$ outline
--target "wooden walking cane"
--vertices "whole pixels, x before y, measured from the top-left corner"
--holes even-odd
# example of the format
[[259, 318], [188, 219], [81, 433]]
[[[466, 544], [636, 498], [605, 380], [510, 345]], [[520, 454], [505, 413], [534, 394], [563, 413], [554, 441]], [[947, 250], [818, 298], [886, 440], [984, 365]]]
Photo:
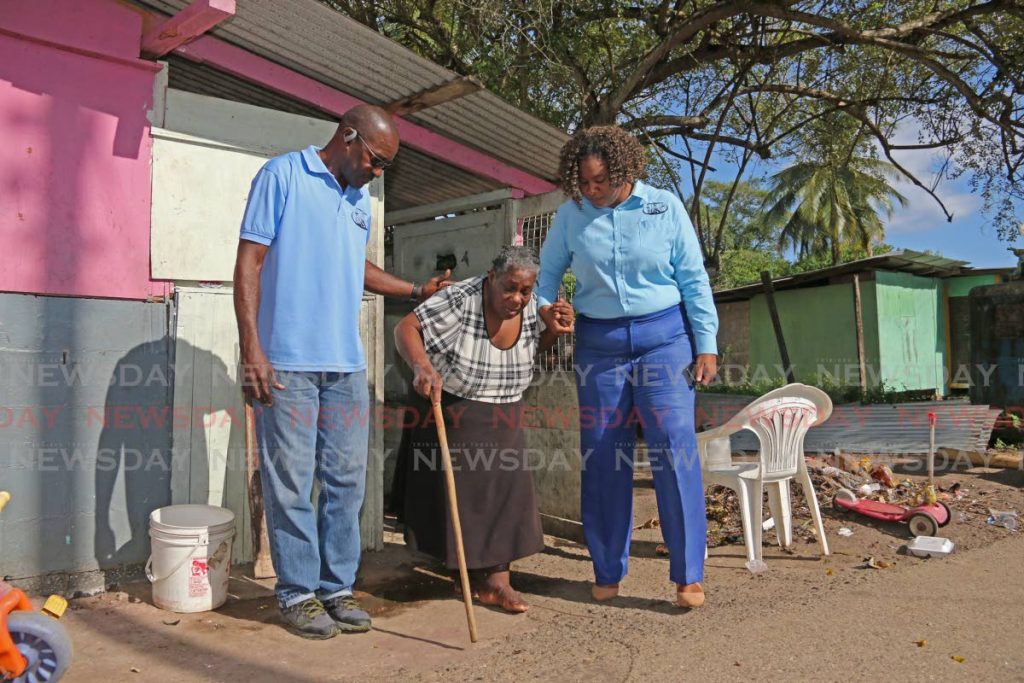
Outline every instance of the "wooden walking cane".
[[455, 538], [457, 558], [470, 638], [472, 643], [476, 643], [478, 639], [476, 624], [472, 603], [472, 596], [466, 563], [461, 526], [458, 509], [454, 476], [441, 403], [433, 403], [433, 413], [436, 425], [442, 456], [442, 461], [445, 478], [449, 508]]
[[259, 463], [259, 453], [255, 430], [255, 420], [252, 405], [246, 400], [245, 405], [245, 429], [247, 484], [252, 536], [254, 565], [253, 574], [255, 579], [275, 578], [276, 574], [270, 554], [268, 532], [265, 519]]

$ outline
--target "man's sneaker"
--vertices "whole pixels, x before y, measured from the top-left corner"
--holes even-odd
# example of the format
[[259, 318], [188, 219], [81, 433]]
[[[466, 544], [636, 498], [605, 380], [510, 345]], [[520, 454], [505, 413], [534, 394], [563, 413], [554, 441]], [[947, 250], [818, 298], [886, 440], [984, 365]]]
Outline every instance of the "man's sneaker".
[[358, 603], [352, 595], [343, 595], [323, 602], [327, 612], [336, 624], [338, 629], [343, 632], [365, 632], [371, 629], [371, 619], [367, 612], [360, 608]]
[[281, 607], [281, 613], [282, 617], [287, 626], [299, 636], [309, 639], [328, 639], [338, 635], [338, 628], [332, 618], [327, 613], [323, 604], [317, 598], [310, 598], [304, 601], [288, 607]]

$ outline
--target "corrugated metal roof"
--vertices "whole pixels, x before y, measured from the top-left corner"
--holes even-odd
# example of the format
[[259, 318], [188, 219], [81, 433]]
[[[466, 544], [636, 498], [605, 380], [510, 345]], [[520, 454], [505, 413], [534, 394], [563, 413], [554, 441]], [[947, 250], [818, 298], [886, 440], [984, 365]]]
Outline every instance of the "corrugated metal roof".
[[[964, 451], [985, 452], [996, 417], [1001, 412], [986, 405], [973, 405], [965, 401], [949, 400], [892, 404], [843, 404], [834, 406], [832, 416], [823, 424], [810, 430], [805, 439], [805, 452], [829, 453], [837, 449], [847, 453], [910, 455], [927, 455], [929, 441], [928, 412], [937, 413], [936, 448]], [[756, 397], [698, 392], [697, 397], [697, 425], [709, 428], [724, 424]], [[752, 452], [758, 449], [758, 439], [751, 431], [743, 430], [731, 436], [731, 446], [734, 451]]]
[[[215, 36], [368, 102], [383, 104], [415, 94], [457, 78], [457, 74], [420, 57], [402, 46], [315, 0], [236, 0], [236, 15], [210, 32]], [[545, 179], [554, 180], [557, 175], [558, 152], [568, 137], [564, 132], [507, 103], [489, 91], [480, 91], [417, 113], [408, 118], [443, 135]], [[139, 4], [173, 15], [189, 4], [189, 0], [134, 0]]]
[[[501, 188], [501, 183], [477, 176], [406, 147], [400, 152], [393, 167], [384, 174], [386, 210], [392, 211], [466, 196]], [[316, 108], [209, 67], [172, 55], [169, 61], [168, 83], [171, 88], [230, 100], [324, 120], [337, 120]]]
[[[958, 274], [963, 270], [970, 270], [968, 262], [910, 250], [901, 250], [877, 256], [861, 259], [830, 267], [773, 279], [773, 285], [776, 290], [788, 289], [815, 284], [823, 284], [830, 279], [875, 270], [902, 272], [923, 276], [944, 277]], [[733, 301], [747, 299], [763, 292], [763, 285], [760, 282], [740, 287], [715, 292], [715, 301], [720, 302]]]

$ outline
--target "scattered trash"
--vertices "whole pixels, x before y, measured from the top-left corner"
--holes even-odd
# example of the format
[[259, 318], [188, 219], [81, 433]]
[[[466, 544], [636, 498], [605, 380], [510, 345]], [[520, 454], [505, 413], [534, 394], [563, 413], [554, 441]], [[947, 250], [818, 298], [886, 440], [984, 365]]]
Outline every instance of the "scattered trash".
[[768, 531], [775, 528], [775, 521], [773, 517], [769, 517], [768, 519], [763, 522], [762, 527], [764, 531]]
[[166, 620], [162, 621], [163, 624], [169, 626], [174, 626], [178, 625], [181, 621], [181, 619], [177, 619], [175, 620]]
[[958, 655], [953, 655], [952, 654], [951, 659], [957, 662], [963, 664], [966, 660], [967, 659], [963, 657]]
[[750, 560], [745, 563], [745, 566], [755, 577], [765, 573], [768, 569], [767, 564], [761, 560], [755, 560]]
[[729, 514], [728, 509], [722, 505], [708, 505], [706, 512], [707, 519], [718, 522], [725, 522]]
[[652, 518], [635, 527], [634, 526], [634, 530], [651, 529], [660, 527], [660, 522], [658, 518]]
[[933, 505], [937, 504], [938, 500], [936, 492], [934, 486], [929, 485], [924, 488], [923, 494], [923, 504], [929, 505]]
[[989, 509], [989, 516], [987, 522], [988, 524], [1005, 528], [1011, 531], [1017, 531], [1018, 527], [1018, 513], [1015, 511], [1002, 511]]
[[655, 554], [659, 556], [669, 556], [669, 550], [667, 546], [663, 543], [658, 543], [655, 548]]
[[832, 568], [828, 568], [827, 570], [826, 568], [826, 576], [832, 576], [834, 575], [834, 571]]
[[895, 488], [897, 484], [892, 471], [887, 465], [879, 464], [874, 467], [871, 471], [872, 478], [879, 482], [887, 488]]
[[918, 557], [941, 557], [949, 555], [955, 550], [955, 544], [949, 539], [940, 537], [924, 536], [918, 536], [906, 545], [908, 553]]
[[[986, 505], [985, 491], [972, 489], [969, 493], [961, 481], [931, 492], [926, 490], [927, 481], [913, 477], [896, 480], [890, 467], [866, 457], [851, 455], [837, 451], [825, 457], [810, 457], [806, 459], [807, 469], [819, 501], [826, 508], [831, 499], [833, 509], [843, 510], [853, 506], [836, 506], [835, 498], [844, 488], [852, 503], [877, 510], [898, 505], [900, 514], [889, 521], [910, 522], [916, 513], [927, 513], [930, 519], [920, 518], [917, 525], [912, 527], [909, 536], [936, 536], [941, 519], [942, 525], [956, 517], [957, 521], [964, 522], [986, 518], [989, 505], [996, 504], [994, 499]], [[706, 508], [708, 523], [708, 547], [743, 543], [739, 498], [733, 490], [713, 485], [706, 490]], [[793, 486], [791, 492], [793, 545], [814, 544], [819, 542], [800, 486]], [[838, 531], [840, 536], [851, 536], [857, 526]], [[763, 530], [771, 531], [773, 521], [766, 517]], [[955, 508], [949, 513], [940, 508]], [[1014, 529], [1020, 530], [1019, 518]], [[929, 506], [931, 500], [939, 501]], [[774, 520], [776, 530], [779, 524]]]
[[927, 641], [923, 639], [915, 641], [914, 641], [917, 646], [917, 647], [922, 648], [926, 646], [927, 645]]
[[131, 667], [130, 670], [130, 672], [135, 673], [141, 673], [140, 669], [136, 667]]
[[883, 560], [877, 560], [872, 556], [865, 558], [864, 562], [861, 566], [861, 568], [881, 569], [885, 569], [890, 567], [891, 565], [887, 562]]

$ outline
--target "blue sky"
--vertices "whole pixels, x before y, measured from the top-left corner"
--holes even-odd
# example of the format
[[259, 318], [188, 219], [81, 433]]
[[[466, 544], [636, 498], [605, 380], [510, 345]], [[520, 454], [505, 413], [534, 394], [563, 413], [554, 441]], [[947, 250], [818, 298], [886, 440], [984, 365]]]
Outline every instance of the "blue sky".
[[[886, 224], [886, 242], [897, 248], [937, 252], [947, 257], [967, 261], [974, 268], [1009, 267], [1015, 265], [1017, 260], [1007, 249], [1010, 244], [997, 238], [995, 229], [988, 218], [981, 213], [983, 198], [970, 192], [969, 179], [966, 175], [954, 181], [944, 180], [937, 186], [937, 193], [954, 216], [953, 222], [948, 222], [937, 203], [926, 192], [907, 181], [895, 184], [896, 189], [908, 199], [907, 208], [897, 208]], [[895, 158], [926, 184], [930, 184], [941, 160], [934, 150], [894, 151]], [[710, 174], [718, 180], [732, 180], [733, 168], [719, 156], [713, 163], [719, 172]], [[753, 169], [752, 176], [767, 176], [779, 169], [779, 165], [763, 164]], [[913, 143], [917, 141], [916, 130], [899, 130], [895, 139], [900, 142]], [[1013, 246], [1024, 247], [1024, 237], [1018, 236]], [[1017, 218], [1024, 222], [1024, 215]]]

